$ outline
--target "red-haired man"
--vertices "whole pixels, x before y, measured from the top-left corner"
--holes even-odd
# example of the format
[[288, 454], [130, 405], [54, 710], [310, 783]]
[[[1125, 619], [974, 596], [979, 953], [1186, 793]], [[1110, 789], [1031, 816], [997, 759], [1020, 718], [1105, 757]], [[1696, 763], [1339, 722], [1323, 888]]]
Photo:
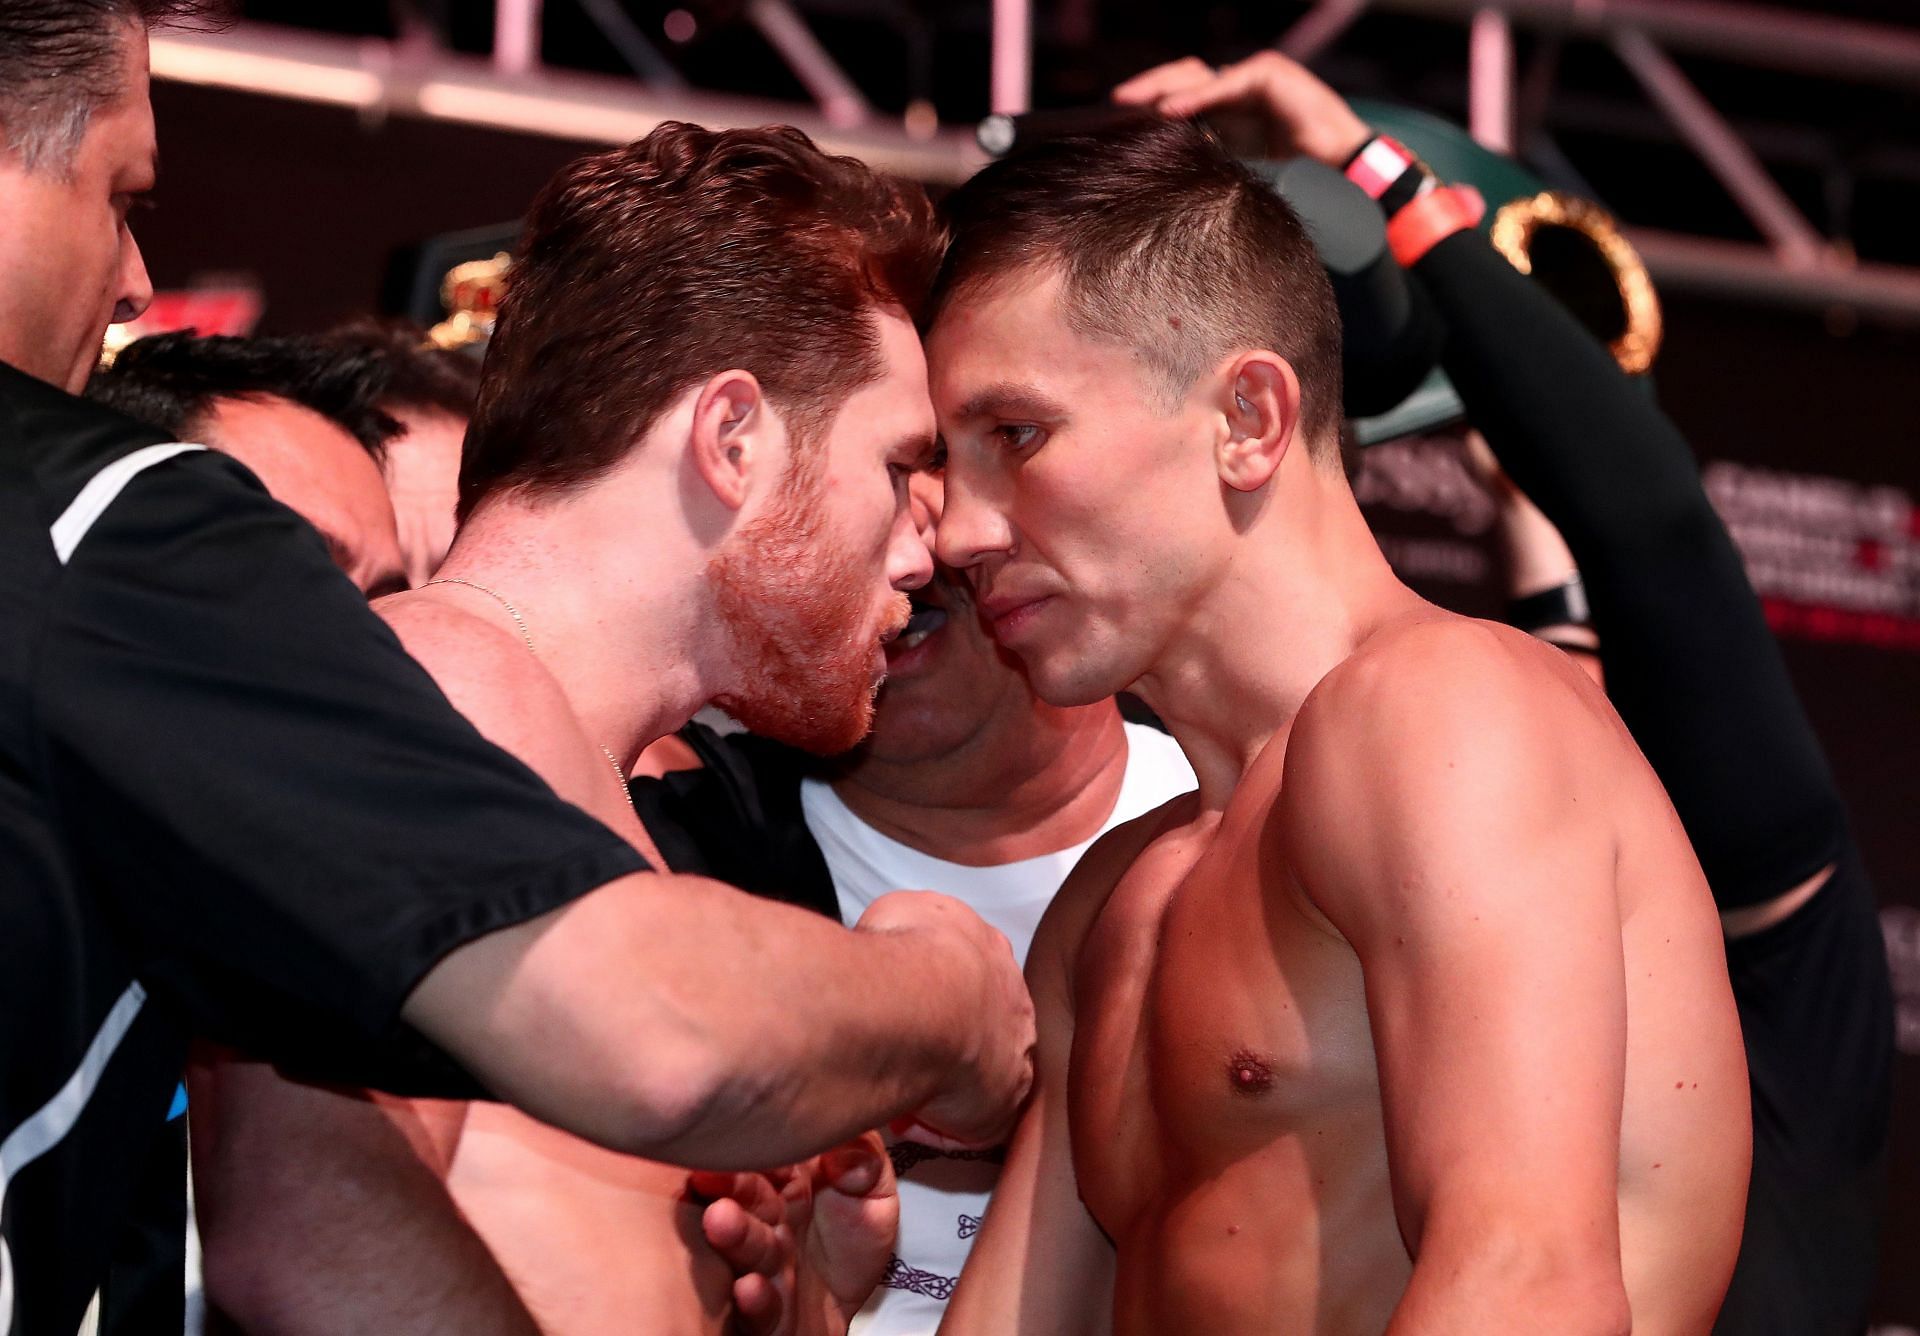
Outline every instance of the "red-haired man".
[[[914, 318], [938, 261], [940, 237], [923, 194], [819, 151], [791, 129], [722, 132], [669, 123], [635, 144], [575, 161], [533, 206], [468, 433], [460, 482], [461, 530], [434, 580], [379, 607], [404, 644], [478, 729], [661, 865], [629, 801], [625, 779], [643, 748], [713, 701], [766, 734], [824, 753], [847, 749], [868, 730], [884, 645], [907, 621], [906, 590], [927, 580], [932, 560], [907, 508], [907, 479], [933, 455], [934, 423]], [[716, 1330], [729, 1304], [729, 1278], [701, 1239], [700, 1209], [684, 1201], [685, 1171], [612, 1153], [502, 1105], [373, 1104], [290, 1084], [260, 1068], [229, 1065], [203, 1077], [194, 1097], [212, 1110], [197, 1143], [209, 1297], [251, 1330], [521, 1331], [530, 1315], [549, 1332]], [[794, 1128], [784, 1135], [742, 1122], [740, 1136], [656, 1153], [734, 1169], [781, 1162], [810, 1151], [808, 1132], [852, 1107], [837, 1091], [843, 1077], [876, 1061], [875, 1040], [932, 980], [847, 977], [838, 986], [871, 1002], [864, 1016], [746, 1018], [738, 1043], [815, 1059], [807, 1069], [779, 1058], [763, 1091], [730, 1081], [741, 1100], [790, 1102]], [[988, 1102], [1015, 1092], [1023, 998], [1006, 943], [955, 901], [910, 895], [876, 905], [865, 930], [934, 917], [962, 924], [1004, 968], [1002, 1009], [951, 1055], [984, 1080], [963, 1079], [919, 1115], [931, 1127], [977, 1137]], [[771, 980], [688, 939], [633, 944], [634, 962], [674, 992], [753, 995]], [[750, 1310], [772, 1298], [761, 1276], [734, 1291]]]

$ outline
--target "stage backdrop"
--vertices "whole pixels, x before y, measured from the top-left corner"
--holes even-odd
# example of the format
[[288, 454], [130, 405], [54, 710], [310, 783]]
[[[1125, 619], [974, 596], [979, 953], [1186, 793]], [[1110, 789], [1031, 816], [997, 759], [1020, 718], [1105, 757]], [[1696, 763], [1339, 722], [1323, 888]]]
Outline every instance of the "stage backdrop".
[[[1697, 447], [1710, 492], [1740, 544], [1851, 809], [1879, 893], [1900, 1009], [1901, 1043], [1878, 1336], [1920, 1336], [1920, 1120], [1920, 556], [1920, 421], [1913, 404], [1920, 373], [1920, 332], [1854, 328], [1843, 311], [1816, 315], [1689, 299], [1667, 293], [1668, 341], [1655, 372], [1663, 402]], [[365, 122], [350, 112], [164, 85], [154, 90], [165, 164], [158, 211], [136, 221], [158, 285], [175, 290], [235, 278], [265, 294], [264, 330], [314, 329], [374, 308], [390, 254], [427, 236], [518, 217], [549, 172], [588, 146], [446, 126]], [[1462, 472], [1452, 442], [1431, 438], [1374, 450], [1357, 483], [1391, 558], [1417, 587], [1447, 605], [1482, 615], [1498, 611], [1487, 501]]]

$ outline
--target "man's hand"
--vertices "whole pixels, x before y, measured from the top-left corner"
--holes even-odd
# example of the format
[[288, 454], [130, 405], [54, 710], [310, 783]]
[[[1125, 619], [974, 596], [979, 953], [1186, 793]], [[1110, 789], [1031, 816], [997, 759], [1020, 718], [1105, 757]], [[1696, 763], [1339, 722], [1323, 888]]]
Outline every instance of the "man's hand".
[[858, 932], [914, 934], [924, 940], [930, 968], [943, 968], [974, 1001], [963, 1012], [978, 1019], [962, 1039], [962, 1059], [947, 1086], [916, 1113], [916, 1121], [944, 1141], [976, 1146], [995, 1145], [1004, 1140], [1032, 1084], [1035, 1026], [1032, 1002], [1008, 941], [962, 902], [929, 892], [894, 892], [874, 902], [855, 926]]
[[877, 1133], [869, 1133], [802, 1164], [764, 1174], [691, 1174], [688, 1186], [698, 1194], [715, 1198], [702, 1217], [703, 1231], [710, 1245], [734, 1271], [734, 1330], [742, 1336], [840, 1336], [879, 1283], [894, 1248], [899, 1214], [897, 1186], [885, 1145]]
[[1272, 151], [1282, 156], [1305, 155], [1339, 169], [1373, 134], [1341, 96], [1302, 66], [1277, 52], [1265, 51], [1217, 71], [1192, 56], [1150, 69], [1114, 89], [1113, 98], [1121, 104], [1149, 107], [1168, 117], [1187, 117], [1218, 109], [1254, 110], [1267, 118], [1273, 138]]

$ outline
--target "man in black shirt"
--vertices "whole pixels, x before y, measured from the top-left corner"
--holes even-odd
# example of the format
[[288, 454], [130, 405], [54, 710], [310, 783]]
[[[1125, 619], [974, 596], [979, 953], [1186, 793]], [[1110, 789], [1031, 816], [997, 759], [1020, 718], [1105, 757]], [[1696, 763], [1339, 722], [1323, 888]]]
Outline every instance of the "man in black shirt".
[[[133, 1177], [162, 1127], [194, 1031], [324, 1076], [425, 1091], [490, 1091], [580, 1135], [635, 1153], [739, 1165], [747, 1147], [814, 1150], [931, 1101], [956, 1135], [998, 1133], [1027, 1082], [1030, 1014], [1008, 951], [958, 907], [909, 897], [888, 933], [857, 933], [698, 879], [653, 877], [633, 847], [551, 791], [462, 720], [332, 565], [316, 534], [234, 462], [74, 399], [110, 316], [136, 314], [151, 292], [124, 216], [154, 175], [144, 22], [184, 6], [126, 0], [9, 0], [0, 19], [0, 627], [0, 1008], [0, 1332], [72, 1331], [104, 1269]], [[661, 988], [708, 952], [752, 988]], [[868, 1015], [866, 981], [879, 975], [913, 1002]]]

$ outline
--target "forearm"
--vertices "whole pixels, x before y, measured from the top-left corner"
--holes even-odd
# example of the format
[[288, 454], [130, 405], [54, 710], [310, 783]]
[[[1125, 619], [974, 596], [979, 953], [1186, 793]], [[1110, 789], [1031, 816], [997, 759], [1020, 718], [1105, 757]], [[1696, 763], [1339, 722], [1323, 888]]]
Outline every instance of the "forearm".
[[555, 915], [478, 940], [443, 961], [408, 1001], [408, 1018], [448, 1047], [499, 1094], [535, 1116], [614, 1149], [665, 1161], [711, 1168], [750, 1168], [802, 1159], [927, 1102], [957, 1066], [972, 1062], [981, 991], [951, 950], [934, 948], [923, 933], [855, 933], [808, 912], [758, 899], [698, 878], [649, 876], [614, 882]]
[[209, 1304], [245, 1332], [287, 1336], [373, 1330], [405, 1336], [537, 1336], [537, 1328], [482, 1242], [461, 1216], [408, 1130], [370, 1101], [288, 1082], [260, 1063], [198, 1063], [191, 1074], [196, 1197]]

